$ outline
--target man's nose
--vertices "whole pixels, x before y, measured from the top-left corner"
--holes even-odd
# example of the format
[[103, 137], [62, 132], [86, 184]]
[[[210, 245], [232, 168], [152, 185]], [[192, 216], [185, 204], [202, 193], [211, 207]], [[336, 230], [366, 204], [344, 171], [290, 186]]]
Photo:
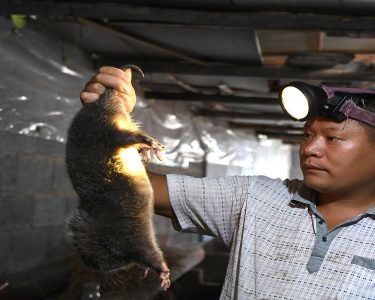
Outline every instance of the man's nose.
[[321, 157], [324, 151], [324, 139], [321, 137], [314, 137], [314, 138], [306, 140], [303, 143], [302, 151], [305, 155], [310, 156], [314, 156]]

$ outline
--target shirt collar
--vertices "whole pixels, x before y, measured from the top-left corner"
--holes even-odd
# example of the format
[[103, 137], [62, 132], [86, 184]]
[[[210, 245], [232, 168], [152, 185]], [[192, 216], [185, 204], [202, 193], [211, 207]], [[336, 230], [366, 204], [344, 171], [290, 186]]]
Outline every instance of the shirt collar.
[[309, 188], [303, 184], [302, 184], [293, 195], [290, 204], [293, 205], [303, 204], [307, 205], [311, 207], [315, 207], [316, 201], [316, 192], [310, 188]]
[[[315, 191], [308, 187], [303, 184], [298, 188], [298, 189], [293, 195], [292, 199], [290, 200], [290, 204], [294, 206], [295, 206], [299, 204], [304, 204], [310, 206], [311, 208], [315, 208], [316, 206], [316, 191]], [[365, 212], [365, 214], [375, 216], [375, 206]]]
[[371, 208], [366, 212], [367, 214], [375, 216], [375, 206]]

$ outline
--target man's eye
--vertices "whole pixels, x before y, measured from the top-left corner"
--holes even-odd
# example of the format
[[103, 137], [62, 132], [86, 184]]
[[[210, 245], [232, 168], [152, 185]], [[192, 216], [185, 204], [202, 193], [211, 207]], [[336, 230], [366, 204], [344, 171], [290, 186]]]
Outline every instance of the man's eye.
[[305, 132], [304, 131], [303, 136], [304, 139], [312, 137], [311, 136], [311, 134], [307, 132]]
[[337, 137], [332, 136], [328, 136], [327, 139], [329, 141], [339, 140], [339, 138]]

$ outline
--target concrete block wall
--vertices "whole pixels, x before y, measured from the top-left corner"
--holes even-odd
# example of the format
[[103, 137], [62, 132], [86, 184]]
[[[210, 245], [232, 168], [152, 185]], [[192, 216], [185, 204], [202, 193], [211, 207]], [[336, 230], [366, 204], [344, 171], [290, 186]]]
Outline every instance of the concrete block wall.
[[70, 248], [66, 241], [64, 228], [65, 224], [65, 219], [73, 211], [77, 204], [77, 198], [67, 176], [64, 160], [65, 145], [55, 141], [0, 131], [0, 248], [0, 276], [4, 278], [8, 275], [21, 273], [43, 265], [46, 265], [62, 258], [69, 252]]

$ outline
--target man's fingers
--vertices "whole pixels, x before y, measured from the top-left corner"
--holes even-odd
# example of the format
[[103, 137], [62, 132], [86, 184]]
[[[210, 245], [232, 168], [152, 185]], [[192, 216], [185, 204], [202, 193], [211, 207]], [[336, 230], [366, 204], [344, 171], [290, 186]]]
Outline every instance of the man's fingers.
[[105, 86], [102, 85], [102, 84], [94, 82], [89, 82], [86, 86], [84, 90], [80, 93], [80, 97], [82, 104], [91, 103], [96, 101], [105, 91]]
[[104, 93], [106, 88], [105, 87], [103, 84], [95, 82], [88, 82], [84, 90], [85, 92], [96, 93], [100, 95]]
[[109, 74], [103, 73], [98, 73], [92, 77], [90, 81], [91, 82], [92, 82], [98, 83], [106, 87], [110, 87], [116, 89], [118, 89], [124, 81], [122, 78], [114, 76]]
[[131, 82], [132, 78], [132, 70], [131, 68], [127, 68], [126, 70], [125, 68], [125, 72], [128, 78], [126, 81], [129, 82]]
[[106, 88], [112, 88], [118, 92], [118, 96], [125, 100], [126, 110], [130, 112], [133, 108], [135, 104], [136, 99], [134, 87], [132, 85], [131, 80], [132, 76], [132, 72], [131, 68], [127, 68], [126, 70], [122, 70], [118, 68], [107, 66], [102, 66], [98, 71], [91, 79], [84, 89], [80, 94], [80, 97], [82, 104], [91, 103], [97, 101], [101, 95], [105, 92]]
[[132, 111], [135, 104], [136, 99], [135, 95], [124, 94], [122, 93], [121, 95], [124, 100], [125, 100], [124, 103], [126, 110], [126, 111], [130, 112]]
[[[131, 82], [131, 71], [130, 69], [130, 74], [128, 72], [120, 69], [118, 68], [108, 66], [104, 66], [100, 68], [99, 69], [98, 73], [105, 74], [115, 77], [120, 78], [125, 81]], [[130, 76], [129, 78], [129, 74]]]
[[[93, 92], [89, 92], [83, 91], [80, 93], [80, 97], [82, 104], [85, 104], [92, 103], [98, 100], [101, 94], [100, 94]], [[134, 105], [135, 99], [134, 101], [134, 96], [129, 95], [125, 93], [118, 93], [118, 97], [119, 96], [125, 100], [124, 103], [126, 110], [130, 112], [132, 109]]]
[[83, 105], [84, 104], [93, 103], [99, 99], [100, 95], [96, 93], [86, 92], [81, 92], [80, 95], [80, 99]]

